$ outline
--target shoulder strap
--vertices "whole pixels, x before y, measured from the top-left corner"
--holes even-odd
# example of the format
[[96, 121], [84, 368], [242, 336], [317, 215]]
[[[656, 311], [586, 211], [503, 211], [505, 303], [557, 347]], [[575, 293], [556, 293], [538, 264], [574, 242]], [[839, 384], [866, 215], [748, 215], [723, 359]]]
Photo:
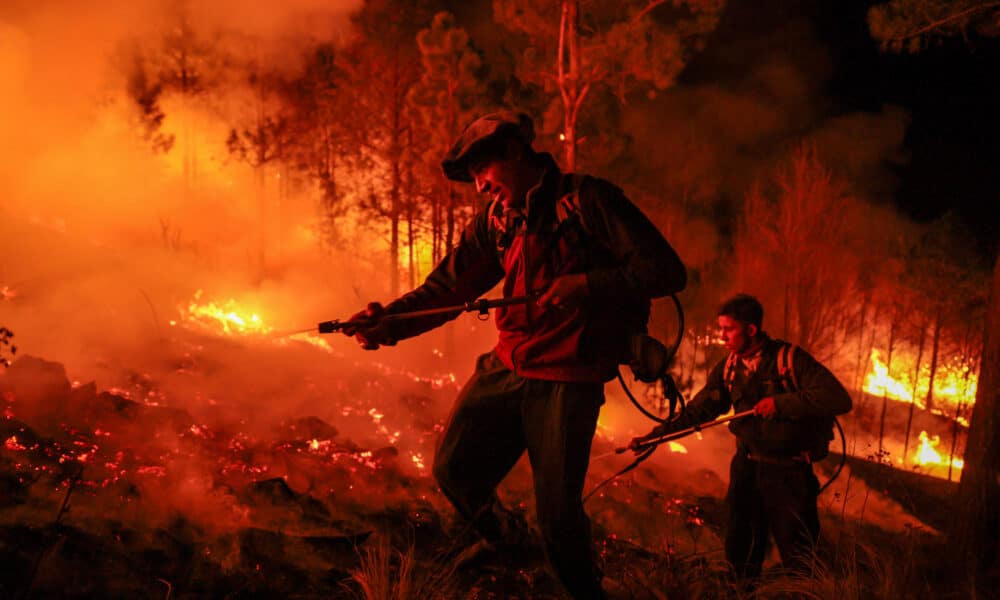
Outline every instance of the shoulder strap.
[[569, 183], [569, 190], [560, 197], [557, 202], [556, 207], [557, 222], [560, 224], [575, 216], [579, 218], [580, 225], [584, 230], [588, 230], [579, 207], [579, 191], [586, 176], [578, 174], [572, 174], [567, 176]]
[[794, 367], [794, 357], [797, 346], [789, 343], [784, 343], [779, 350], [777, 360], [779, 376], [790, 384], [791, 390], [798, 390], [798, 385]]
[[735, 375], [738, 358], [737, 353], [731, 352], [728, 356], [724, 370], [724, 383], [728, 391], [732, 391], [733, 386], [735, 379]]

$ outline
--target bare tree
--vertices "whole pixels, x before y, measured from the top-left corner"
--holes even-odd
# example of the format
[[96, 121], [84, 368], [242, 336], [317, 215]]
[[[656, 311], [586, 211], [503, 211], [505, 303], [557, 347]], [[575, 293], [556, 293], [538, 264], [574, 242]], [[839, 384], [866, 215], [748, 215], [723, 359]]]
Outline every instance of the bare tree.
[[288, 99], [292, 109], [289, 126], [290, 131], [292, 160], [297, 169], [314, 182], [319, 191], [320, 238], [326, 246], [338, 245], [337, 222], [348, 211], [346, 195], [339, 179], [340, 173], [355, 164], [358, 160], [353, 128], [356, 124], [346, 80], [347, 76], [339, 62], [338, 53], [332, 44], [323, 43], [316, 46], [306, 57], [302, 74], [288, 88]]
[[586, 106], [594, 107], [596, 95], [609, 94], [624, 103], [632, 90], [665, 90], [671, 86], [703, 36], [715, 29], [724, 2], [720, 0], [629, 0], [621, 2], [602, 2], [598, 0], [562, 0], [558, 2], [536, 2], [532, 0], [494, 0], [494, 19], [507, 28], [527, 35], [529, 45], [519, 65], [521, 79], [540, 85], [555, 97], [546, 115], [545, 124], [559, 123], [558, 136], [563, 145], [565, 167], [571, 171], [577, 168], [579, 146], [586, 135], [598, 134], [596, 123], [585, 123]]
[[258, 213], [255, 266], [261, 279], [267, 274], [269, 235], [273, 216], [272, 201], [268, 192], [267, 171], [268, 167], [287, 157], [289, 145], [289, 122], [287, 113], [281, 99], [283, 95], [279, 89], [285, 84], [277, 74], [263, 70], [255, 60], [247, 64], [246, 86], [252, 110], [245, 118], [244, 122], [232, 128], [226, 141], [230, 155], [250, 166], [254, 174], [256, 201]]
[[388, 263], [390, 295], [398, 296], [400, 288], [401, 225], [405, 222], [406, 208], [405, 187], [408, 132], [413, 125], [408, 103], [409, 92], [421, 77], [420, 58], [416, 43], [416, 34], [430, 19], [429, 7], [418, 4], [380, 0], [367, 2], [354, 21], [359, 40], [347, 51], [349, 60], [345, 61], [355, 98], [356, 127], [361, 133], [358, 139], [359, 149], [368, 162], [374, 177], [368, 182], [369, 192], [362, 206], [365, 211], [387, 225], [389, 234]]
[[417, 126], [425, 133], [421, 137], [428, 151], [423, 154], [422, 171], [426, 178], [434, 182], [431, 197], [433, 258], [439, 260], [445, 249], [453, 246], [456, 229], [456, 211], [460, 208], [459, 191], [441, 172], [439, 157], [458, 135], [466, 124], [485, 107], [485, 84], [480, 73], [482, 66], [480, 56], [471, 45], [469, 37], [465, 30], [458, 26], [450, 13], [442, 12], [435, 16], [431, 25], [417, 34], [417, 43], [421, 53], [422, 73], [419, 82], [411, 89], [409, 100], [415, 112]]
[[885, 49], [897, 52], [918, 52], [934, 39], [953, 36], [965, 36], [971, 31], [976, 31], [984, 35], [996, 35], [996, 26], [1000, 19], [1000, 1], [994, 0], [891, 0], [872, 7], [869, 11], [868, 22], [872, 36], [880, 42]]
[[810, 146], [800, 146], [776, 173], [773, 184], [766, 189], [758, 184], [747, 196], [744, 214], [736, 234], [735, 245], [739, 288], [755, 291], [778, 316], [769, 320], [777, 335], [792, 339], [824, 360], [829, 359], [844, 341], [843, 333], [854, 316], [857, 303], [854, 295], [858, 289], [862, 272], [860, 254], [850, 249], [856, 222], [864, 218], [858, 201], [849, 194], [844, 184], [825, 168]]
[[138, 44], [133, 42], [122, 45], [118, 54], [119, 66], [125, 76], [125, 92], [136, 110], [136, 126], [140, 137], [154, 153], [166, 153], [172, 149], [175, 139], [173, 135], [165, 133], [162, 128], [165, 115], [161, 105], [164, 87], [154, 74], [149, 61]]

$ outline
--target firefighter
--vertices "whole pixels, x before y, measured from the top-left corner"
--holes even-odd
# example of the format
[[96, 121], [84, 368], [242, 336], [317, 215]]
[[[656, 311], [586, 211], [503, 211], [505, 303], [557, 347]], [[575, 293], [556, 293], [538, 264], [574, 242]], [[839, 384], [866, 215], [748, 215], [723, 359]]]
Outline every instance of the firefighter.
[[510, 520], [495, 494], [498, 485], [526, 450], [532, 467], [537, 521], [548, 562], [558, 580], [573, 598], [604, 598], [600, 573], [592, 557], [590, 522], [580, 501], [605, 382], [614, 378], [632, 334], [645, 331], [651, 299], [680, 291], [686, 285], [686, 270], [677, 254], [647, 217], [615, 186], [605, 180], [562, 172], [551, 155], [533, 150], [534, 124], [528, 115], [504, 111], [480, 117], [465, 129], [441, 162], [445, 175], [453, 181], [472, 183], [486, 198], [484, 210], [476, 214], [455, 245], [420, 286], [385, 306], [374, 302], [351, 319], [367, 320], [370, 326], [343, 330], [369, 350], [426, 332], [458, 314], [404, 320], [380, 319], [384, 315], [460, 304], [478, 298], [502, 282], [503, 297], [537, 296], [537, 301], [500, 308], [494, 317], [499, 337], [494, 349], [478, 358], [474, 373], [459, 394], [435, 453], [433, 472], [443, 493], [489, 545], [496, 547], [510, 541]]
[[835, 376], [805, 350], [768, 336], [762, 329], [763, 307], [755, 297], [741, 293], [724, 302], [717, 312], [719, 329], [729, 354], [710, 371], [705, 387], [698, 392], [678, 419], [654, 428], [650, 434], [631, 440], [630, 447], [637, 451], [646, 440], [708, 422], [730, 411], [754, 410], [752, 416], [732, 421], [728, 426], [736, 438], [736, 452], [731, 462], [729, 486], [726, 499], [729, 513], [724, 552], [738, 577], [753, 580], [760, 575], [769, 537], [773, 536], [783, 566], [798, 573], [808, 573], [820, 528], [817, 509], [818, 482], [811, 463], [826, 457], [832, 436], [834, 417], [852, 409], [852, 398]]

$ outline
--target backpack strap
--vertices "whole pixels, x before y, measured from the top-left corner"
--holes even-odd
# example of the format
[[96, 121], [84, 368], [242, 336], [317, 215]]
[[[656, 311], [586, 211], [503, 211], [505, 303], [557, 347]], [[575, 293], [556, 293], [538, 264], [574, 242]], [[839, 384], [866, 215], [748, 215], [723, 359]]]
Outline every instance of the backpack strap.
[[574, 218], [578, 218], [581, 227], [586, 232], [587, 228], [581, 213], [578, 198], [580, 189], [585, 178], [584, 175], [576, 174], [572, 174], [567, 177], [569, 184], [569, 190], [558, 199], [556, 206], [557, 225]]
[[737, 364], [739, 359], [736, 353], [731, 352], [728, 357], [724, 369], [724, 383], [728, 391], [731, 392], [734, 384]]
[[798, 385], [794, 367], [794, 357], [797, 346], [786, 342], [779, 350], [777, 360], [779, 377], [788, 384], [790, 391], [798, 390]]

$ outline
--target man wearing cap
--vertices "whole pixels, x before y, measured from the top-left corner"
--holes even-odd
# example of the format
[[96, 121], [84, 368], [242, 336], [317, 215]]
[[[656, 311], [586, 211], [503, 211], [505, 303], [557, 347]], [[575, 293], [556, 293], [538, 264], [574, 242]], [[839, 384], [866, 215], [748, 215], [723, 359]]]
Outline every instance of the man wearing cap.
[[458, 305], [480, 297], [502, 281], [503, 297], [537, 297], [537, 301], [501, 307], [494, 316], [499, 335], [496, 348], [478, 358], [475, 372], [459, 394], [436, 452], [433, 471], [441, 489], [460, 513], [489, 544], [503, 545], [510, 526], [496, 495], [497, 486], [527, 449], [533, 474], [538, 524], [547, 558], [559, 581], [574, 598], [602, 598], [601, 575], [592, 558], [590, 526], [581, 498], [599, 411], [604, 401], [603, 384], [615, 377], [633, 334], [645, 331], [651, 299], [680, 291], [686, 284], [686, 268], [660, 232], [617, 187], [601, 179], [562, 173], [551, 155], [533, 150], [534, 128], [529, 116], [505, 111], [483, 116], [469, 125], [446, 155], [441, 167], [451, 180], [473, 183], [488, 198], [484, 210], [476, 214], [458, 241], [422, 285], [384, 307], [374, 302], [351, 319], [370, 320], [370, 327], [345, 330], [369, 350], [426, 332], [458, 314], [401, 320], [380, 320], [386, 314]]

